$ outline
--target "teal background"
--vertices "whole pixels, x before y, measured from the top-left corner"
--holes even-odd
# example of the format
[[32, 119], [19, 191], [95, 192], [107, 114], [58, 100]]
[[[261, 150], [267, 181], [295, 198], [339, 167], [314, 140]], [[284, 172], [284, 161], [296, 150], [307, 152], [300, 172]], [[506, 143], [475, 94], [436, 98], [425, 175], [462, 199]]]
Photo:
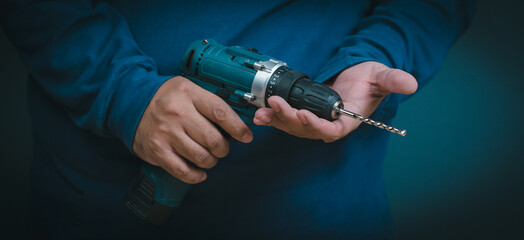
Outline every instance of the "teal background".
[[392, 135], [384, 170], [385, 181], [397, 231], [394, 239], [524, 239], [524, 127], [524, 101], [523, 97], [524, 79], [522, 73], [524, 69], [524, 4], [520, 1], [503, 1], [479, 1], [475, 18], [468, 32], [453, 46], [440, 71], [425, 88], [401, 105], [394, 124], [407, 129], [409, 134], [404, 138]]
[[[521, 92], [524, 86], [524, 77], [520, 74], [524, 69], [524, 2], [503, 0], [494, 1], [479, 1], [475, 19], [467, 33], [453, 46], [440, 71], [429, 84], [401, 106], [393, 125], [409, 130], [406, 137], [392, 135], [384, 170], [384, 176], [396, 231], [392, 239], [524, 239], [524, 176], [521, 172], [524, 168], [524, 115], [523, 111], [524, 101]], [[0, 170], [0, 180], [2, 215], [0, 229], [4, 235], [26, 236], [29, 223], [30, 194], [29, 173], [32, 140], [26, 101], [26, 85], [27, 71], [4, 34], [0, 32], [0, 106], [3, 111], [0, 120]]]

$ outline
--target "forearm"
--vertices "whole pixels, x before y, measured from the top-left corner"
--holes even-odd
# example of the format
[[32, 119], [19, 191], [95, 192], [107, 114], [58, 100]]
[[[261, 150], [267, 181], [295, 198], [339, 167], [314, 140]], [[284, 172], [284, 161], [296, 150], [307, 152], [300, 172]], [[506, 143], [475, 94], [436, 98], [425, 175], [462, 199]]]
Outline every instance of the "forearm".
[[384, 64], [389, 67], [400, 69], [412, 74], [422, 86], [433, 76], [441, 65], [451, 45], [465, 30], [469, 24], [473, 15], [474, 1], [427, 1], [408, 0], [404, 1], [380, 1], [373, 9], [370, 15], [362, 19], [355, 32], [344, 38], [342, 46], [337, 53], [322, 69], [319, 80], [326, 80], [349, 67], [364, 61], [376, 61]]
[[0, 22], [7, 35], [18, 50], [32, 77], [40, 84], [50, 97], [65, 110], [77, 126], [90, 130], [100, 135], [120, 137], [130, 149], [137, 124], [149, 100], [164, 81], [169, 78], [157, 75], [155, 62], [141, 51], [135, 42], [125, 20], [114, 8], [106, 4], [93, 5], [90, 1], [68, 1], [24, 2], [15, 1], [1, 3], [2, 16]]

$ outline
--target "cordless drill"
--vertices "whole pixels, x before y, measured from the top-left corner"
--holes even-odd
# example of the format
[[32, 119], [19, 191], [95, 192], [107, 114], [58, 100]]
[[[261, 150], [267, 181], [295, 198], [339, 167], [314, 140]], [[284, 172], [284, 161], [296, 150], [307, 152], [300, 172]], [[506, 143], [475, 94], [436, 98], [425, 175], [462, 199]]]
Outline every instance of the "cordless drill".
[[[236, 46], [226, 47], [212, 40], [199, 40], [192, 42], [185, 52], [183, 58], [182, 75], [203, 88], [217, 95], [230, 105], [246, 124], [251, 124], [256, 110], [262, 107], [268, 107], [268, 98], [275, 95], [283, 98], [294, 108], [308, 110], [321, 118], [332, 121], [338, 118], [341, 113], [366, 123], [405, 136], [405, 130], [401, 130], [370, 119], [344, 109], [341, 97], [333, 90], [325, 85], [313, 81], [305, 74], [289, 68], [286, 63], [258, 53], [256, 49], [247, 49]], [[130, 190], [126, 197], [126, 205], [135, 213], [142, 218], [152, 223], [161, 224], [167, 221], [175, 208], [179, 206], [191, 186], [172, 176], [160, 167], [145, 163], [140, 168], [139, 177]]]

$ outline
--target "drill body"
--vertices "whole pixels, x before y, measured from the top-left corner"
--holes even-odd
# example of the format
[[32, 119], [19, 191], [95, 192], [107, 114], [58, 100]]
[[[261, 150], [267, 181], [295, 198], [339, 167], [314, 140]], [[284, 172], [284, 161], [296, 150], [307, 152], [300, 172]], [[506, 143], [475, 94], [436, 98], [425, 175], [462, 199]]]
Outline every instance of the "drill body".
[[[268, 61], [271, 57], [258, 54], [255, 50], [247, 50], [237, 46], [229, 47], [225, 47], [212, 40], [194, 41], [187, 49], [184, 55], [184, 64], [181, 71], [183, 76], [189, 79], [201, 87], [215, 94], [220, 97], [234, 109], [245, 123], [252, 124], [252, 119], [257, 107], [251, 104], [244, 98], [246, 94], [251, 92], [253, 81], [257, 72], [255, 69], [248, 67], [245, 63], [253, 63], [263, 61]], [[208, 42], [203, 45], [203, 41]]]
[[[227, 47], [212, 40], [199, 40], [193, 42], [186, 50], [183, 58], [182, 75], [203, 88], [219, 96], [234, 109], [246, 124], [251, 124], [256, 110], [261, 107], [268, 107], [267, 100], [270, 96], [277, 95], [287, 100], [290, 105], [299, 109], [306, 109], [323, 118], [330, 120], [337, 119], [340, 113], [336, 110], [343, 107], [340, 96], [334, 91], [326, 86], [312, 81], [307, 75], [291, 69], [284, 62], [276, 60], [268, 56], [259, 54], [256, 49], [245, 49], [237, 46]], [[142, 218], [150, 222], [160, 224], [168, 220], [173, 210], [180, 205], [191, 186], [170, 175], [162, 168], [145, 163], [141, 167], [138, 179], [132, 187], [126, 198], [126, 205], [134, 212]]]

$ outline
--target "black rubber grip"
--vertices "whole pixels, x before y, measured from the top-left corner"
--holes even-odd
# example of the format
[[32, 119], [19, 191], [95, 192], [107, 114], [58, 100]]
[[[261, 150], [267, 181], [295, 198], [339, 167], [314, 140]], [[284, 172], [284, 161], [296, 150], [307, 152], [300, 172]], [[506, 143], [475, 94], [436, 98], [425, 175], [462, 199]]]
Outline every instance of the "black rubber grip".
[[155, 193], [157, 187], [155, 183], [140, 171], [139, 176], [128, 193], [126, 197], [126, 205], [136, 214], [141, 218], [151, 223], [161, 225], [168, 221], [171, 215], [175, 208], [173, 207], [166, 206], [155, 201], [154, 197]]
[[274, 95], [279, 96], [286, 100], [289, 98], [290, 91], [292, 87], [296, 82], [298, 80], [302, 78], [308, 78], [306, 74], [293, 70], [285, 66], [284, 66], [277, 69], [273, 74], [270, 79], [266, 88], [265, 97], [265, 103], [267, 107], [269, 105], [267, 101], [270, 97]]
[[299, 109], [305, 109], [310, 111], [319, 117], [331, 121], [335, 120], [339, 116], [333, 116], [333, 107], [337, 101], [341, 100], [341, 98], [337, 92], [325, 85], [313, 81], [308, 78], [302, 78], [297, 80], [291, 89], [288, 100], [288, 103], [293, 107]]

